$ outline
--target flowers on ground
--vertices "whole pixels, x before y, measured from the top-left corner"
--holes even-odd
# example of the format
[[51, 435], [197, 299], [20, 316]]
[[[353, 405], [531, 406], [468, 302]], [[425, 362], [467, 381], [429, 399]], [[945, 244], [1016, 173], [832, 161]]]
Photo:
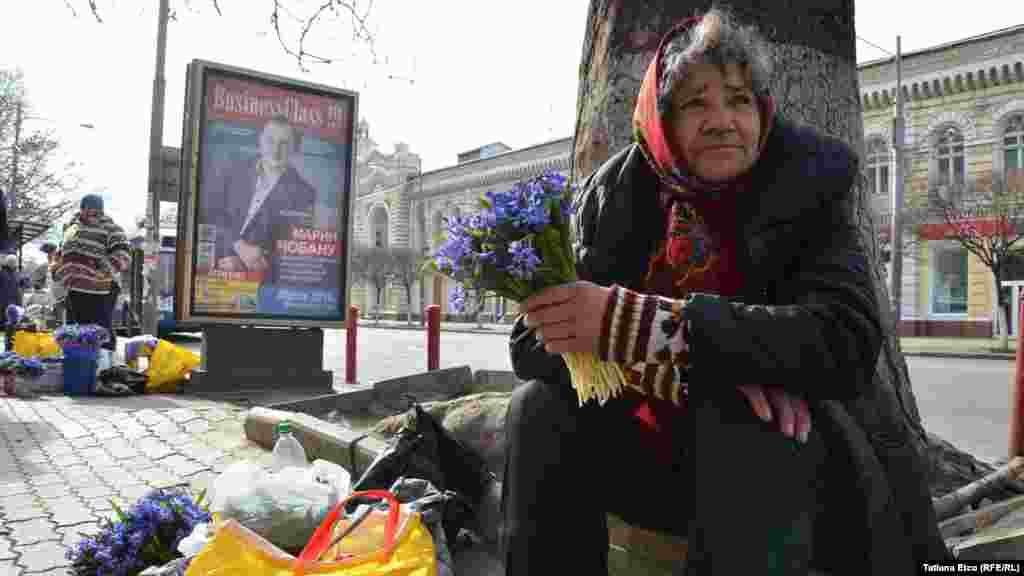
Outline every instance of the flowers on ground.
[[161, 566], [181, 556], [178, 550], [178, 544], [191, 533], [197, 524], [210, 522], [211, 516], [206, 506], [202, 503], [203, 497], [194, 500], [183, 490], [157, 490], [152, 491], [126, 511], [115, 506], [118, 521], [108, 521], [103, 530], [95, 536], [85, 537], [67, 553], [67, 558], [72, 561], [72, 570], [76, 576], [135, 576], [150, 566]]
[[[510, 190], [502, 192], [488, 191], [481, 197], [479, 211], [470, 215], [445, 220], [444, 241], [430, 263], [433, 269], [455, 280], [458, 284], [449, 297], [450, 306], [457, 311], [464, 311], [468, 290], [478, 295], [490, 294], [520, 302], [548, 287], [575, 281], [577, 277], [570, 242], [568, 221], [572, 191], [565, 177], [553, 172], [547, 172], [539, 176], [516, 184]], [[618, 393], [624, 380], [619, 366], [599, 360], [591, 354], [564, 354], [581, 403], [593, 397], [602, 402]]]
[[32, 358], [25, 358], [13, 352], [4, 352], [0, 354], [0, 373], [11, 373], [25, 378], [34, 379], [43, 375], [45, 371], [44, 365], [36, 359]]

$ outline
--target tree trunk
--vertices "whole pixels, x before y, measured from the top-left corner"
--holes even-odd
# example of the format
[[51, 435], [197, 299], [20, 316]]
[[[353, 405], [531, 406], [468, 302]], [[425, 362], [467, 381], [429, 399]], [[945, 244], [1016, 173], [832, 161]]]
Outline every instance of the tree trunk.
[[[1002, 274], [994, 272], [995, 292], [997, 299], [997, 321], [1000, 338], [1000, 349], [1005, 351], [1009, 349], [1010, 318], [1011, 312], [1010, 304], [1002, 286]], [[1001, 270], [1001, 266], [995, 267]]]
[[[731, 5], [742, 22], [754, 23], [775, 46], [777, 66], [772, 86], [780, 114], [815, 127], [850, 143], [855, 150], [862, 150], [863, 127], [860, 115], [856, 61], [855, 62], [854, 0], [782, 0], [770, 3], [736, 0]], [[712, 3], [707, 1], [649, 0], [591, 0], [580, 70], [574, 149], [573, 180], [579, 182], [612, 154], [632, 142], [631, 118], [641, 80], [663, 34], [681, 19], [706, 11]], [[942, 495], [981, 477], [994, 469], [924, 431], [909, 379], [907, 366], [894, 331], [889, 331], [876, 370], [882, 397], [872, 400], [899, 413], [916, 438], [915, 447], [932, 462], [931, 494]], [[861, 231], [875, 264], [871, 268], [881, 308], [883, 326], [893, 326], [884, 268], [880, 265], [878, 243], [867, 190], [862, 188], [856, 199], [856, 212]]]
[[412, 292], [413, 284], [408, 284], [410, 285], [406, 285], [407, 307], [407, 324], [411, 327], [413, 324], [412, 314], [413, 308], [413, 299]]

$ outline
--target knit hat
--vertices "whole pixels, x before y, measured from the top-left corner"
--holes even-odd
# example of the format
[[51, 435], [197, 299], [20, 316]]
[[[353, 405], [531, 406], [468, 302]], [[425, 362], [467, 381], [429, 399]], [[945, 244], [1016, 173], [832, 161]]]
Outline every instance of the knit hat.
[[87, 194], [82, 198], [80, 206], [81, 210], [90, 209], [94, 209], [102, 212], [104, 208], [104, 203], [102, 197], [97, 194]]

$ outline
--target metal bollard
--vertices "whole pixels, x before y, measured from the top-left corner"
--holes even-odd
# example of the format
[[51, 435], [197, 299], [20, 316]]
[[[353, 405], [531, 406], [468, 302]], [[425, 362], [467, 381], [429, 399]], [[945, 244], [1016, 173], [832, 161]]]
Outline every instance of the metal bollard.
[[357, 358], [357, 342], [358, 322], [360, 310], [357, 306], [350, 305], [346, 329], [346, 375], [345, 382], [352, 385], [357, 384], [356, 374]]
[[427, 323], [427, 339], [428, 371], [439, 370], [440, 321], [440, 305], [433, 304], [426, 307]]
[[[1024, 332], [1018, 324], [1017, 329], [1017, 347], [1015, 363], [1015, 376], [1012, 389], [1009, 449], [1009, 458], [1024, 455]], [[1020, 319], [1024, 319], [1024, 297], [1019, 301]]]

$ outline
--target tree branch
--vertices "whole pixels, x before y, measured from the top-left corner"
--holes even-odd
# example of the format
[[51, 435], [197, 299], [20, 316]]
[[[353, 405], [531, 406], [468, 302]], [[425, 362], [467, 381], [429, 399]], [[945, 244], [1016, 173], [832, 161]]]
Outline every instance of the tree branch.
[[308, 71], [307, 62], [318, 64], [331, 64], [341, 59], [313, 54], [306, 49], [307, 38], [310, 31], [328, 12], [337, 14], [339, 10], [347, 12], [353, 27], [353, 41], [365, 43], [370, 51], [373, 61], [376, 62], [376, 54], [373, 40], [373, 36], [368, 27], [367, 20], [372, 7], [372, 0], [369, 1], [365, 14], [359, 14], [356, 0], [327, 0], [310, 16], [306, 18], [299, 18], [289, 13], [299, 24], [300, 30], [297, 48], [293, 49], [288, 44], [281, 29], [281, 11], [288, 12], [282, 4], [282, 0], [273, 0], [273, 8], [271, 16], [271, 21], [280, 45], [285, 52], [296, 59], [297, 64], [301, 70]]
[[102, 24], [104, 22], [100, 16], [98, 8], [96, 4], [95, 0], [89, 0], [89, 6], [91, 11], [98, 23]]

